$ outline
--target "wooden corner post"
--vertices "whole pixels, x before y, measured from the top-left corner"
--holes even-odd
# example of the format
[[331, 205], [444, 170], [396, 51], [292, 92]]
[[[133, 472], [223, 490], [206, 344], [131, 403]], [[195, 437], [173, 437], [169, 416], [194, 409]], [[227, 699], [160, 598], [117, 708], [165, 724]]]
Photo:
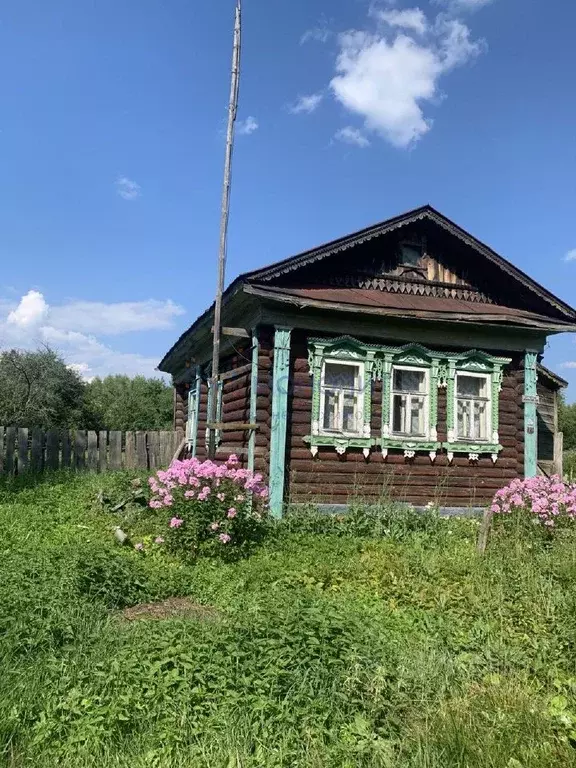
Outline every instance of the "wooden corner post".
[[282, 516], [284, 493], [285, 471], [286, 438], [287, 426], [290, 350], [291, 328], [276, 327], [274, 341], [273, 383], [272, 390], [272, 415], [271, 424], [269, 477], [270, 491], [270, 510], [273, 517], [278, 518]]
[[536, 477], [537, 473], [537, 451], [538, 439], [537, 406], [538, 401], [537, 390], [537, 352], [526, 351], [524, 365], [524, 394], [523, 398], [524, 408], [524, 473], [526, 478]]

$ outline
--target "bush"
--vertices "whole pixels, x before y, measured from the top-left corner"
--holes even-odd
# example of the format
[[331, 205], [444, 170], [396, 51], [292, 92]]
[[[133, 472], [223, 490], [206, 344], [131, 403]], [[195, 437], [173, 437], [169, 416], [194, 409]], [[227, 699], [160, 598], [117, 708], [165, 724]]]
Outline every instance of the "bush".
[[555, 528], [573, 524], [576, 519], [576, 485], [563, 482], [559, 476], [548, 477], [537, 477], [514, 480], [496, 493], [491, 507], [492, 513], [498, 516], [508, 516], [517, 513], [528, 513], [530, 523], [550, 531]]
[[350, 510], [344, 513], [324, 513], [315, 508], [293, 509], [283, 520], [279, 528], [291, 533], [308, 534], [308, 533], [329, 534], [340, 536], [354, 536], [362, 538], [382, 538], [389, 537], [395, 540], [401, 540], [418, 532], [431, 536], [437, 533], [442, 522], [436, 509], [429, 507], [419, 511], [409, 505], [386, 502], [379, 504], [352, 503]]
[[564, 468], [564, 476], [567, 481], [572, 482], [576, 482], [576, 451], [569, 451], [564, 454]]
[[[238, 467], [238, 459], [233, 454], [223, 466], [209, 461], [202, 462], [195, 458], [173, 462], [167, 471], [158, 471], [149, 481], [153, 495], [149, 507], [158, 511], [162, 521], [153, 544], [157, 546], [165, 546], [171, 551], [194, 557], [200, 554], [232, 557], [247, 553], [253, 546], [264, 538], [268, 529], [267, 516], [267, 503], [268, 491], [260, 475]], [[140, 551], [146, 551], [145, 543], [139, 542], [134, 545]]]

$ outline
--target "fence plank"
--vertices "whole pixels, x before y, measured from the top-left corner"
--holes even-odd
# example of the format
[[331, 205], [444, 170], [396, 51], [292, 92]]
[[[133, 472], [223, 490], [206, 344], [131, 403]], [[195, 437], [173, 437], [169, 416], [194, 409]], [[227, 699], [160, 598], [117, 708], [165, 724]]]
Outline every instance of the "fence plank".
[[99, 471], [104, 472], [108, 467], [108, 435], [107, 431], [99, 431], [98, 436], [99, 453], [98, 458]]
[[0, 426], [0, 473], [12, 474], [62, 469], [87, 469], [93, 471], [117, 470], [123, 468], [158, 469], [169, 465], [177, 447], [181, 444], [184, 434], [182, 430], [176, 431], [100, 432], [80, 430], [70, 431], [54, 429], [46, 430]]
[[31, 471], [36, 473], [43, 471], [43, 454], [44, 432], [37, 428], [32, 429], [30, 456], [30, 467]]
[[74, 434], [74, 468], [81, 469], [85, 468], [86, 464], [85, 454], [87, 442], [86, 430], [77, 430]]
[[14, 474], [15, 463], [14, 456], [16, 440], [16, 427], [6, 427], [5, 444], [5, 457], [4, 466], [6, 474]]
[[90, 471], [98, 471], [98, 444], [97, 433], [94, 431], [88, 431], [87, 436], [87, 466]]
[[60, 448], [59, 444], [60, 442], [58, 430], [54, 429], [49, 429], [46, 435], [46, 456], [45, 467], [50, 470], [56, 470], [59, 468], [60, 460]]
[[161, 467], [160, 444], [160, 436], [159, 432], [147, 432], [149, 460], [149, 465], [150, 469], [157, 469]]
[[125, 433], [125, 444], [124, 467], [131, 469], [136, 468], [137, 464], [135, 441], [135, 433], [131, 431]]
[[138, 468], [147, 469], [148, 467], [148, 461], [146, 439], [146, 433], [141, 431], [136, 431], [136, 442], [137, 464]]
[[122, 442], [121, 444], [122, 434], [120, 431], [109, 431], [109, 457], [108, 468], [114, 470], [118, 470], [122, 468]]
[[167, 431], [162, 431], [159, 433], [160, 447], [160, 459], [161, 465], [164, 469], [169, 466], [172, 456], [170, 455], [171, 439], [171, 432]]
[[61, 461], [61, 465], [63, 469], [69, 469], [71, 466], [72, 451], [71, 436], [69, 430], [64, 430], [62, 433], [62, 444]]
[[28, 447], [28, 428], [18, 428], [18, 474], [22, 474], [28, 471], [29, 464]]

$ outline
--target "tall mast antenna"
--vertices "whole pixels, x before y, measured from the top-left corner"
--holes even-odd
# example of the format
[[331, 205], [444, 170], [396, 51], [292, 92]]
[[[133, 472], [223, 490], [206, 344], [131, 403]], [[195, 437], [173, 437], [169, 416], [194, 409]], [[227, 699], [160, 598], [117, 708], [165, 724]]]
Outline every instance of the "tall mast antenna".
[[223, 190], [222, 197], [217, 284], [214, 313], [212, 369], [210, 383], [210, 390], [208, 414], [208, 451], [211, 459], [216, 454], [216, 427], [219, 366], [221, 335], [221, 322], [222, 296], [224, 291], [230, 199], [232, 160], [234, 143], [235, 125], [237, 114], [240, 77], [241, 43], [241, 0], [236, 1], [230, 97], [229, 103]]

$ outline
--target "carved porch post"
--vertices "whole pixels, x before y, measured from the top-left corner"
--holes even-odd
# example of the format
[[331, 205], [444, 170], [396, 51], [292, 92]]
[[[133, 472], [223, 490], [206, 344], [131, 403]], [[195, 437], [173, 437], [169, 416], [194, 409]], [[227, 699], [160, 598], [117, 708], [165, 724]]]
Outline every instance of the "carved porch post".
[[272, 396], [272, 421], [271, 425], [269, 482], [270, 486], [270, 509], [272, 516], [278, 518], [282, 516], [283, 499], [284, 495], [286, 442], [290, 348], [291, 328], [276, 327], [274, 341], [273, 383]]
[[537, 416], [537, 352], [526, 351], [524, 366], [524, 435], [525, 439], [524, 452], [524, 472], [526, 478], [535, 477], [537, 473], [537, 445], [538, 439]]

